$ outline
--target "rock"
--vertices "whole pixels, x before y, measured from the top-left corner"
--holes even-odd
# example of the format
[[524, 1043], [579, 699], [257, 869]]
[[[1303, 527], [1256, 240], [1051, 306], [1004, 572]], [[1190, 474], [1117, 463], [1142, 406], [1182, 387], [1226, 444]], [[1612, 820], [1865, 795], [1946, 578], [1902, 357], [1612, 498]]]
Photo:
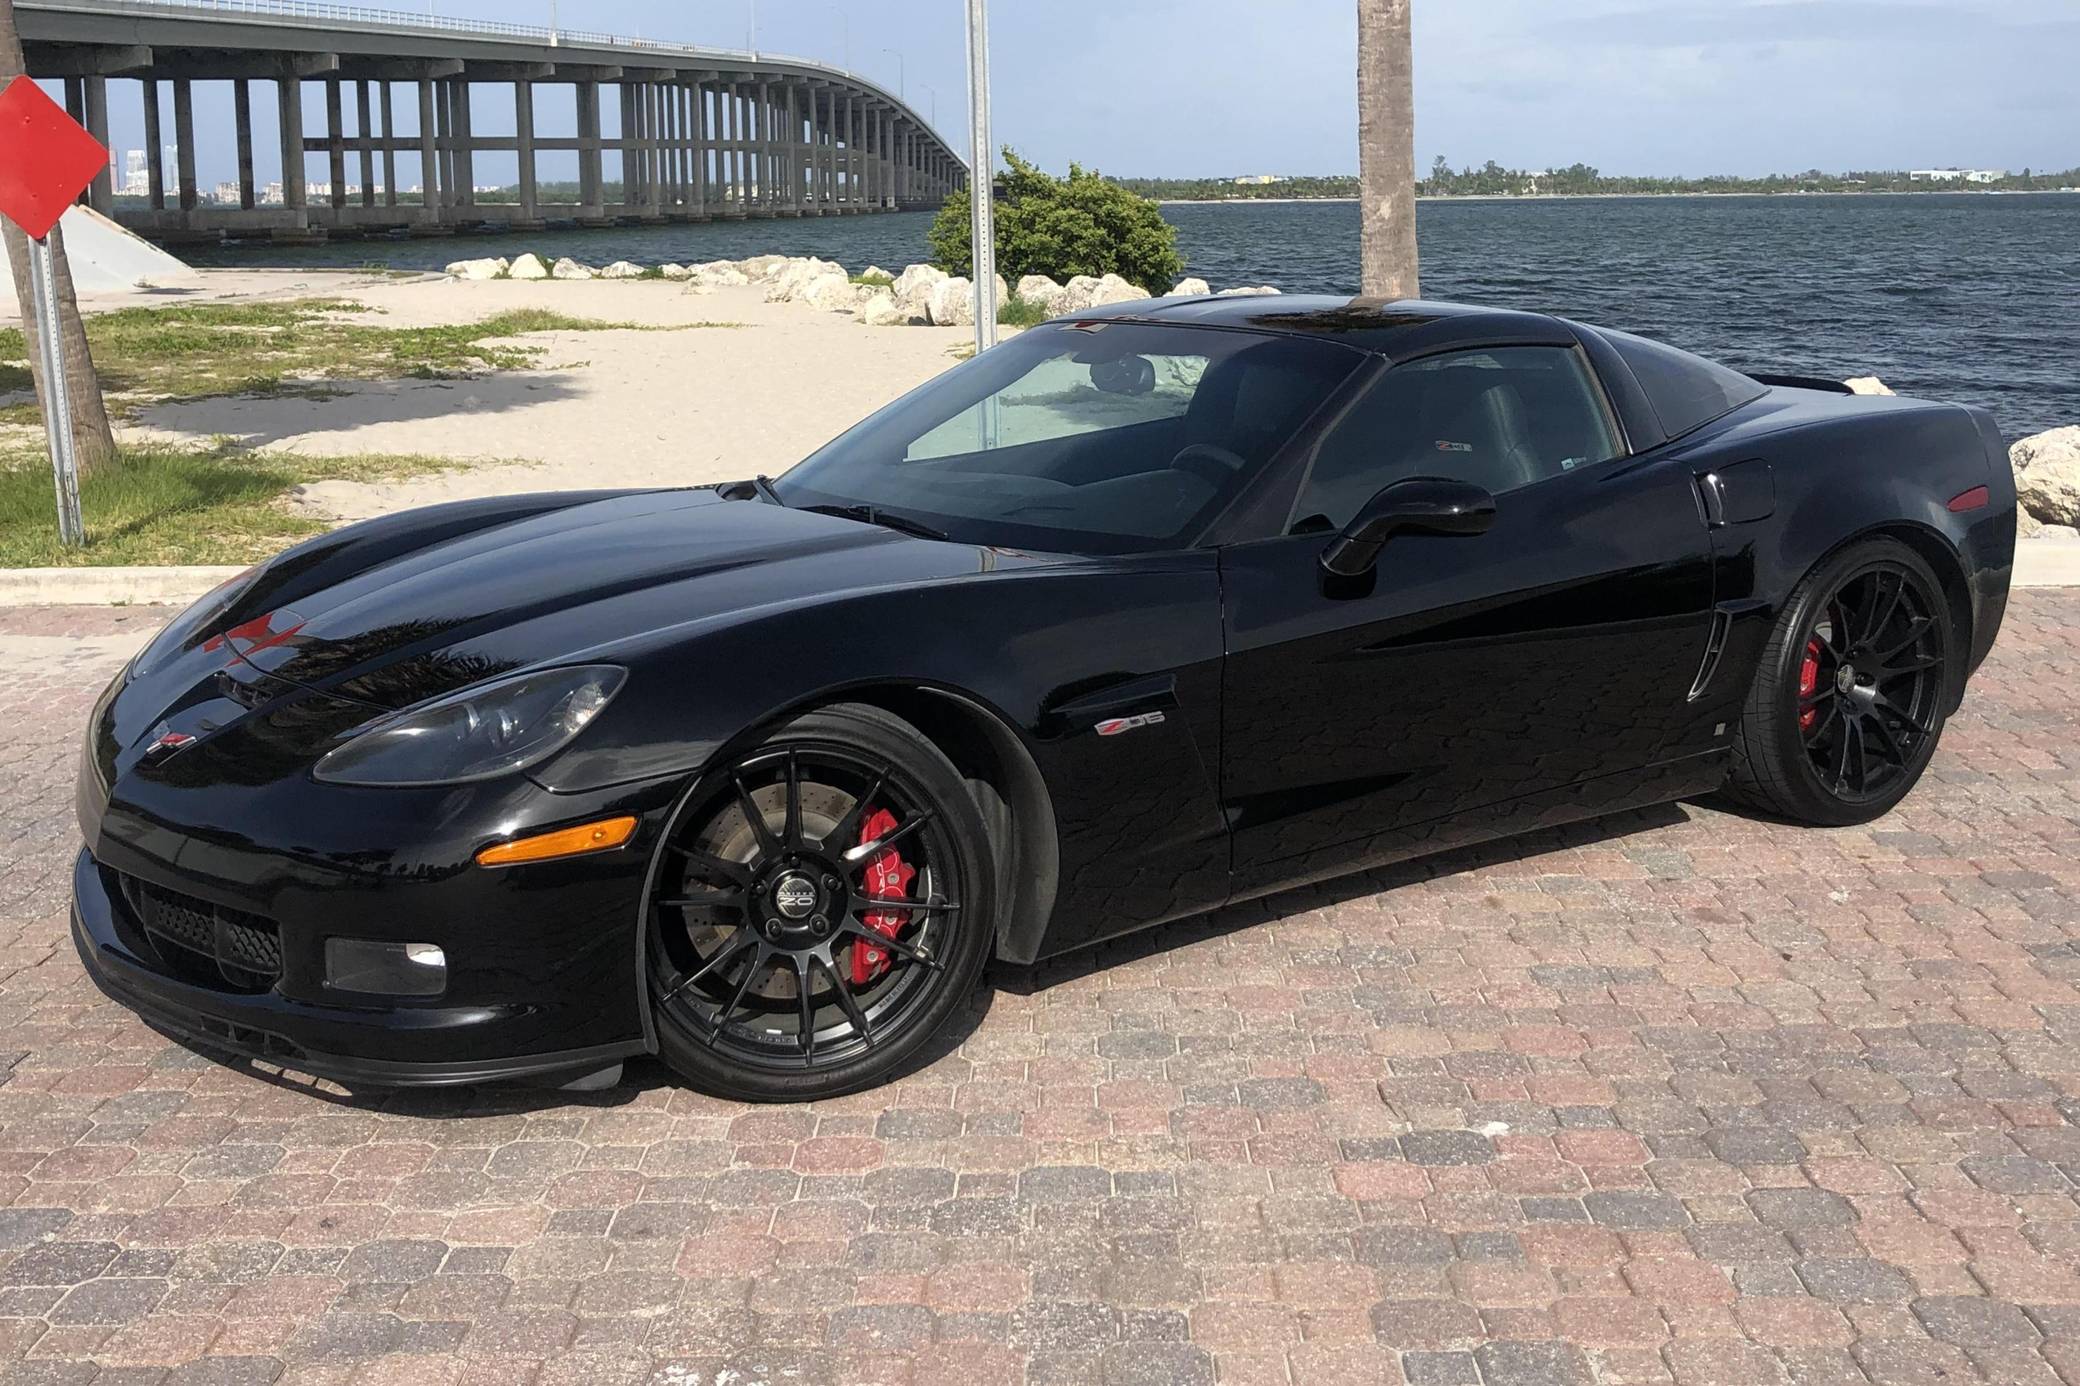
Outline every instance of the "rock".
[[553, 278], [559, 280], [590, 280], [598, 277], [597, 271], [568, 257], [564, 257], [557, 260], [551, 272]]
[[893, 280], [892, 291], [899, 300], [921, 286], [926, 288], [947, 278], [946, 273], [931, 265], [911, 264]]
[[515, 280], [544, 280], [550, 278], [551, 272], [548, 266], [535, 254], [527, 253], [512, 261], [508, 270], [508, 277]]
[[1049, 316], [1058, 314], [1067, 292], [1065, 287], [1047, 275], [1027, 275], [1021, 277], [1016, 287], [1016, 296], [1021, 300], [1037, 307]]
[[870, 295], [876, 291], [866, 286], [856, 285], [841, 271], [820, 276], [808, 281], [793, 300], [810, 308], [822, 311], [852, 311], [860, 305], [863, 295]]
[[467, 280], [487, 280], [497, 278], [509, 270], [511, 262], [504, 257], [463, 260], [449, 263], [445, 268], [445, 273], [455, 278]]
[[889, 288], [871, 289], [858, 308], [858, 319], [864, 325], [877, 327], [913, 325], [927, 321], [927, 309], [915, 306], [915, 300], [900, 300]]
[[770, 276], [789, 261], [790, 257], [774, 254], [768, 254], [750, 257], [734, 263], [750, 282], [760, 280]]
[[2053, 429], [2018, 441], [2011, 447], [2010, 460], [2015, 472], [2018, 495], [2023, 507], [2045, 524], [2063, 526], [2080, 525], [2080, 424]]
[[689, 275], [692, 287], [697, 290], [748, 285], [752, 281], [734, 261], [718, 260], [695, 265], [691, 269]]
[[1101, 282], [1097, 277], [1079, 275], [1071, 278], [1064, 287], [1063, 294], [1056, 311], [1059, 315], [1078, 312], [1091, 306], [1096, 291]]
[[1849, 378], [1844, 383], [1854, 394], [1866, 396], [1894, 396], [1895, 392], [1876, 376]]
[[1217, 296], [1224, 297], [1280, 295], [1282, 290], [1268, 285], [1260, 286], [1239, 286], [1219, 291]]
[[2017, 514], [2017, 539], [2028, 539], [2036, 537], [2044, 533], [2047, 527], [2031, 513], [2025, 505], [2018, 505]]
[[849, 284], [849, 277], [842, 265], [812, 257], [789, 260], [771, 269], [765, 276], [767, 302], [800, 301], [813, 283], [826, 278], [834, 278]]
[[667, 263], [659, 267], [659, 272], [662, 277], [668, 280], [683, 281], [691, 278], [693, 272], [686, 266], [675, 263]]
[[618, 260], [601, 269], [597, 276], [603, 279], [618, 280], [637, 279], [643, 277], [646, 272], [643, 267], [625, 260]]
[[930, 286], [928, 300], [929, 317], [932, 325], [949, 326], [974, 325], [972, 282], [966, 277], [941, 278]]
[[1211, 291], [1209, 284], [1203, 278], [1189, 277], [1180, 281], [1169, 290], [1169, 297], [1194, 297], [1207, 296]]
[[888, 271], [876, 265], [870, 265], [860, 276], [864, 279], [880, 279], [894, 282], [895, 276]]
[[1089, 306], [1098, 306], [1151, 298], [1149, 292], [1115, 274], [1108, 273], [1100, 279], [1091, 294]]

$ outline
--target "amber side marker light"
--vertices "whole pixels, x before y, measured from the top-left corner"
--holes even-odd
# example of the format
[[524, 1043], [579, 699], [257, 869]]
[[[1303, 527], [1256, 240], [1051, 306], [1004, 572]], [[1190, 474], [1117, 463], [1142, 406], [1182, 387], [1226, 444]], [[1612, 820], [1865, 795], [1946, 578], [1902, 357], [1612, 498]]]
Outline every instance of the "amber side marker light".
[[631, 837], [637, 824], [635, 816], [624, 816], [571, 827], [490, 846], [479, 851], [476, 862], [484, 866], [502, 866], [560, 858], [620, 847]]

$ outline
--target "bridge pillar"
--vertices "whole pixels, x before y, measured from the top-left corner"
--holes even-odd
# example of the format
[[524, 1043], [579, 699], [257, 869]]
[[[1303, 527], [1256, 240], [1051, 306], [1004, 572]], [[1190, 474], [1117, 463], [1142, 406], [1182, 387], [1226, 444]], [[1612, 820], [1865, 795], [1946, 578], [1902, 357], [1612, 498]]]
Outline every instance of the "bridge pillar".
[[163, 210], [165, 204], [159, 85], [156, 80], [147, 78], [142, 83], [144, 141], [146, 145], [148, 180], [148, 204], [153, 211]]
[[439, 145], [439, 119], [437, 114], [435, 82], [422, 76], [417, 83], [419, 153], [421, 168], [422, 224], [430, 225], [439, 222], [441, 215], [441, 157]]
[[723, 106], [727, 132], [725, 138], [727, 169], [725, 177], [726, 215], [732, 219], [740, 219], [746, 216], [747, 184], [745, 174], [743, 142], [744, 116], [739, 85], [733, 81], [726, 85]]
[[472, 134], [471, 84], [467, 76], [459, 76], [451, 83], [454, 106], [453, 127], [455, 142], [455, 204], [462, 208], [473, 208], [475, 204], [474, 183], [474, 146]]
[[600, 225], [605, 223], [603, 184], [603, 144], [601, 133], [600, 81], [588, 79], [577, 83], [577, 126], [579, 142], [580, 202], [577, 219], [580, 225]]
[[[85, 125], [104, 148], [110, 144], [106, 76], [91, 75], [85, 78], [84, 89]], [[113, 212], [113, 181], [108, 164], [104, 161], [88, 190], [88, 205], [105, 215]]]
[[393, 208], [399, 206], [394, 109], [392, 83], [387, 78], [379, 82], [379, 108], [381, 136], [383, 143], [383, 177], [385, 206]]
[[174, 96], [177, 174], [180, 206], [183, 213], [192, 213], [198, 205], [192, 95], [192, 81], [182, 78], [174, 82]]
[[[328, 201], [336, 213], [345, 204], [346, 178], [341, 81], [336, 77], [328, 77], [324, 82], [327, 137], [328, 176], [330, 181]], [[335, 216], [334, 225], [340, 224]]]
[[238, 79], [233, 84], [235, 128], [235, 148], [241, 209], [252, 210], [256, 204], [254, 168], [250, 80]]
[[696, 218], [705, 219], [707, 215], [707, 188], [708, 184], [707, 95], [705, 83], [697, 78], [689, 89], [692, 135], [691, 208]]
[[356, 84], [356, 105], [359, 171], [361, 186], [361, 205], [367, 209], [376, 206], [372, 105], [372, 96], [368, 79], [359, 79]]
[[276, 87], [282, 171], [283, 208], [293, 214], [294, 225], [272, 233], [277, 240], [300, 241], [309, 239], [311, 234], [308, 219], [304, 153], [304, 129], [301, 79], [285, 58], [282, 72], [276, 79]]
[[514, 82], [515, 123], [518, 172], [519, 221], [510, 228], [532, 230], [539, 227], [533, 86], [532, 81], [522, 79]]

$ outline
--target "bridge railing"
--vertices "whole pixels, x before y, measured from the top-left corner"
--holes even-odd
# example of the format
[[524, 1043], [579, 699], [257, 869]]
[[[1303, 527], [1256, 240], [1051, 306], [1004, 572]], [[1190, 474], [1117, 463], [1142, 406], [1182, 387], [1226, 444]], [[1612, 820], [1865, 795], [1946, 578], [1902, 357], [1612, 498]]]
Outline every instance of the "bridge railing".
[[695, 45], [599, 32], [396, 11], [311, 0], [91, 0], [87, 3], [69, 4], [64, 0], [45, 0], [38, 8], [94, 10], [209, 12], [324, 21], [414, 31], [514, 38], [556, 46], [602, 47], [758, 61], [795, 62], [828, 68], [854, 80], [863, 80], [849, 70], [819, 60], [779, 53]]

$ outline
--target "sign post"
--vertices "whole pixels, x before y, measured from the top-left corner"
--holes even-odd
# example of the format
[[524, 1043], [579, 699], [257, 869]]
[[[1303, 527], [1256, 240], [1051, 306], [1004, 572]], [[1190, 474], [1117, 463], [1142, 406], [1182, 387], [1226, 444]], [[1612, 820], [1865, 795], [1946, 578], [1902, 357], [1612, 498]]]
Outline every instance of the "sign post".
[[967, 0], [967, 34], [971, 131], [971, 253], [977, 353], [994, 345], [997, 338], [993, 214], [993, 173], [994, 151], [991, 139], [988, 52], [987, 0]]
[[0, 213], [20, 226], [30, 243], [30, 293], [36, 324], [44, 397], [42, 403], [53, 468], [60, 544], [75, 548], [85, 543], [69, 388], [60, 341], [62, 331], [53, 254], [48, 238], [65, 211], [107, 163], [109, 151], [49, 98], [33, 80], [18, 76], [0, 94]]

